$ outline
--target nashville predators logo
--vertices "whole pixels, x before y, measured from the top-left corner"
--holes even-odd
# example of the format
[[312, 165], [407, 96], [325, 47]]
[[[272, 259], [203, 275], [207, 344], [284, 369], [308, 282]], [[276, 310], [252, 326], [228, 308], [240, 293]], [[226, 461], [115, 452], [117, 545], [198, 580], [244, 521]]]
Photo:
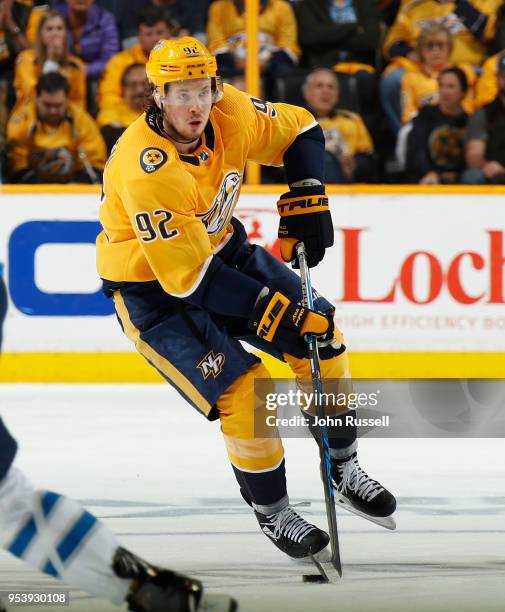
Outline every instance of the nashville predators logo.
[[215, 353], [211, 350], [205, 356], [196, 366], [201, 370], [202, 375], [205, 381], [211, 374], [216, 379], [222, 372], [225, 360], [225, 357], [223, 353], [213, 354]]
[[146, 148], [141, 152], [140, 157], [140, 164], [143, 170], [148, 174], [152, 173], [164, 165], [168, 158], [166, 153], [160, 149], [156, 148]]
[[240, 189], [241, 181], [241, 174], [233, 170], [225, 175], [218, 193], [210, 210], [203, 214], [198, 215], [205, 225], [207, 229], [207, 234], [217, 234], [227, 225], [233, 213]]

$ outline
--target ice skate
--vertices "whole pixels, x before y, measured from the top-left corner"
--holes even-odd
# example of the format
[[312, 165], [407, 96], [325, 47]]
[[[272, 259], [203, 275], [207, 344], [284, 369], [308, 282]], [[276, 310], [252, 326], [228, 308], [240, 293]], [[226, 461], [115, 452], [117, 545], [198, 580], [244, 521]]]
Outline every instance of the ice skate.
[[289, 505], [278, 513], [265, 515], [255, 511], [256, 517], [263, 532], [277, 547], [289, 556], [295, 559], [308, 559], [311, 555], [315, 556], [322, 552], [329, 543], [329, 537], [327, 533], [308, 522], [299, 515]]
[[199, 581], [169, 570], [158, 568], [122, 548], [118, 548], [113, 560], [113, 568], [118, 577], [132, 579], [133, 586], [126, 600], [131, 611], [136, 612], [236, 612], [238, 608], [236, 601], [227, 595], [209, 594], [204, 593], [202, 585]]
[[357, 458], [357, 452], [349, 457], [341, 460], [332, 458], [332, 479], [335, 491], [335, 502], [338, 507], [342, 507], [379, 525], [391, 530], [396, 529], [396, 523], [393, 514], [396, 508], [396, 498], [378, 482], [369, 477], [359, 464]]

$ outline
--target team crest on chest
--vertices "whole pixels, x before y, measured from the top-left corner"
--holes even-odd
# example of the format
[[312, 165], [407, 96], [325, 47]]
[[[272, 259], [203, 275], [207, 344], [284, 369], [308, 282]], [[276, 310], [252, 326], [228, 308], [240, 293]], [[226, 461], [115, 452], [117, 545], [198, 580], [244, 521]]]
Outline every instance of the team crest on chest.
[[152, 173], [158, 169], [165, 164], [168, 158], [167, 154], [162, 150], [158, 148], [146, 148], [141, 152], [140, 157], [140, 164], [143, 170], [148, 174]]
[[227, 173], [224, 177], [217, 195], [210, 210], [205, 213], [197, 215], [205, 225], [209, 235], [218, 233], [227, 225], [233, 213], [240, 189], [241, 181], [241, 174], [235, 170]]

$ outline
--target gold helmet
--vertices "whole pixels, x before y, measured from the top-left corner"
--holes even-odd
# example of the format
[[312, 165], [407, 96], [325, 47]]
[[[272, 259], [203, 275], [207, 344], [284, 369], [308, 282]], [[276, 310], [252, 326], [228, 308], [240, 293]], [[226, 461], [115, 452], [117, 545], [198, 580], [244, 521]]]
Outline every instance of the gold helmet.
[[161, 40], [155, 45], [150, 54], [146, 67], [146, 71], [149, 82], [154, 86], [155, 92], [161, 97], [166, 94], [168, 84], [179, 81], [206, 78], [210, 78], [212, 82], [213, 102], [218, 102], [223, 94], [221, 79], [217, 75], [217, 64], [216, 59], [200, 41], [190, 36], [177, 39]]

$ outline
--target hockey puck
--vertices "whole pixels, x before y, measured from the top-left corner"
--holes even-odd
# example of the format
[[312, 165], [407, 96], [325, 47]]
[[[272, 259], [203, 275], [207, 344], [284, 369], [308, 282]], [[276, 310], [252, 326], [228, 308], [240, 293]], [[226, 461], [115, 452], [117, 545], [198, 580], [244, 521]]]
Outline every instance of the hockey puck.
[[303, 582], [308, 583], [326, 583], [327, 581], [323, 575], [319, 574], [307, 574], [302, 576], [302, 578]]

